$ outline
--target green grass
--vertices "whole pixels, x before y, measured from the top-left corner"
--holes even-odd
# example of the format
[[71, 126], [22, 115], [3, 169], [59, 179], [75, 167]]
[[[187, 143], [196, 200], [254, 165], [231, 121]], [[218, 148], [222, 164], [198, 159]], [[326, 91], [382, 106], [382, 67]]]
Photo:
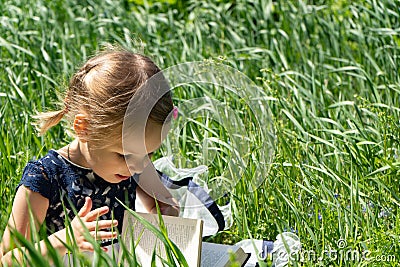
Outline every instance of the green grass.
[[[175, 89], [174, 96], [176, 103], [205, 95], [229, 104], [245, 124], [251, 139], [251, 153], [242, 155], [248, 164], [235, 188], [229, 196], [233, 202], [234, 224], [230, 229], [214, 237], [215, 242], [233, 243], [249, 236], [274, 240], [277, 234], [284, 231], [294, 231], [299, 235], [303, 248], [321, 254], [330, 247], [337, 250], [337, 240], [345, 239], [349, 248], [370, 251], [370, 260], [352, 261], [324, 259], [320, 265], [346, 266], [383, 265], [395, 266], [397, 262], [380, 262], [372, 257], [394, 254], [400, 260], [399, 216], [400, 194], [400, 75], [400, 1], [276, 1], [260, 0], [255, 3], [248, 1], [171, 1], [139, 5], [132, 1], [52, 1], [2, 0], [0, 6], [0, 114], [2, 124], [0, 132], [0, 167], [0, 237], [10, 212], [15, 189], [27, 160], [44, 155], [51, 148], [57, 148], [71, 140], [61, 127], [56, 127], [43, 137], [36, 137], [31, 117], [34, 112], [55, 108], [56, 91], [62, 90], [74, 70], [106, 42], [115, 43], [148, 54], [163, 68], [190, 61], [212, 59], [238, 69], [257, 83], [263, 91], [272, 112], [276, 138], [275, 156], [268, 175], [258, 172], [256, 167], [264, 162], [260, 148], [265, 143], [254, 133], [256, 116], [234, 94], [222, 93], [221, 88], [203, 85], [192, 85], [195, 90]], [[209, 177], [220, 175], [233, 153], [223, 145], [229, 142], [229, 132], [216, 122], [196, 117], [197, 123], [189, 123], [174, 149], [196, 164], [204, 163], [204, 152], [211, 143], [215, 148], [215, 160], [209, 163]], [[257, 174], [265, 180], [255, 192], [248, 192], [249, 185]], [[315, 266], [318, 262], [309, 261], [302, 265]]]

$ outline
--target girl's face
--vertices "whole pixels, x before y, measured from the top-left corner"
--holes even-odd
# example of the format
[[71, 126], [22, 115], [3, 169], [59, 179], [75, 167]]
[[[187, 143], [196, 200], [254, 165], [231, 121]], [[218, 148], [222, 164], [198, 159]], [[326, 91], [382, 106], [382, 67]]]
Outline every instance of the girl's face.
[[162, 126], [155, 123], [149, 122], [146, 127], [146, 136], [144, 142], [138, 142], [143, 138], [132, 139], [132, 141], [128, 147], [123, 147], [120, 141], [118, 142], [110, 142], [110, 145], [105, 148], [98, 149], [91, 146], [90, 141], [85, 143], [86, 145], [83, 153], [88, 166], [98, 175], [108, 182], [113, 183], [118, 183], [129, 178], [131, 176], [135, 174], [140, 174], [143, 170], [150, 162], [151, 157], [154, 151], [160, 147], [163, 139], [162, 134]]

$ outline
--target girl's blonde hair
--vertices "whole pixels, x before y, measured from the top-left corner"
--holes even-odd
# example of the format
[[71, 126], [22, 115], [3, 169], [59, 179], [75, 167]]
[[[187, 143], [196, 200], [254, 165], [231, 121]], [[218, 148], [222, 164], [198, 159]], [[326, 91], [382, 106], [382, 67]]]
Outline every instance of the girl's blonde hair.
[[[64, 116], [68, 116], [71, 121], [77, 113], [82, 113], [88, 116], [88, 125], [87, 134], [90, 140], [102, 141], [109, 140], [113, 138], [118, 140], [121, 138], [124, 116], [132, 97], [139, 88], [152, 76], [161, 71], [151, 59], [143, 55], [123, 50], [107, 50], [88, 60], [72, 77], [64, 97], [64, 108], [56, 111], [41, 113], [35, 116], [41, 136], [51, 127], [57, 125]], [[173, 105], [171, 92], [169, 91], [160, 98], [150, 112], [149, 119], [161, 125], [170, 119], [170, 114], [173, 109]]]

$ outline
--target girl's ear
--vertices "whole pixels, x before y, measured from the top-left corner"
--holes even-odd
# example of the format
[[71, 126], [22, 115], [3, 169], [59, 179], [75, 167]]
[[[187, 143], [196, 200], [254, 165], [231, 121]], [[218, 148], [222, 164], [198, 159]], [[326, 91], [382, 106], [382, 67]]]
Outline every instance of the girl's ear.
[[83, 142], [87, 142], [87, 133], [88, 123], [87, 116], [84, 114], [76, 114], [74, 119], [73, 126], [73, 127], [78, 138]]

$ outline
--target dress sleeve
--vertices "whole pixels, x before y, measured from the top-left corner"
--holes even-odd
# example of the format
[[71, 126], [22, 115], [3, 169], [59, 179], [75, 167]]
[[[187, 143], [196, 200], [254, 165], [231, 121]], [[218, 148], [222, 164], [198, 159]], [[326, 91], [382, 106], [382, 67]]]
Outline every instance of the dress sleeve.
[[23, 172], [22, 178], [17, 187], [17, 189], [22, 185], [23, 185], [33, 191], [39, 193], [44, 197], [51, 200], [51, 191], [52, 186], [51, 185], [51, 181], [46, 172], [43, 166], [38, 162], [29, 162], [26, 166]]

